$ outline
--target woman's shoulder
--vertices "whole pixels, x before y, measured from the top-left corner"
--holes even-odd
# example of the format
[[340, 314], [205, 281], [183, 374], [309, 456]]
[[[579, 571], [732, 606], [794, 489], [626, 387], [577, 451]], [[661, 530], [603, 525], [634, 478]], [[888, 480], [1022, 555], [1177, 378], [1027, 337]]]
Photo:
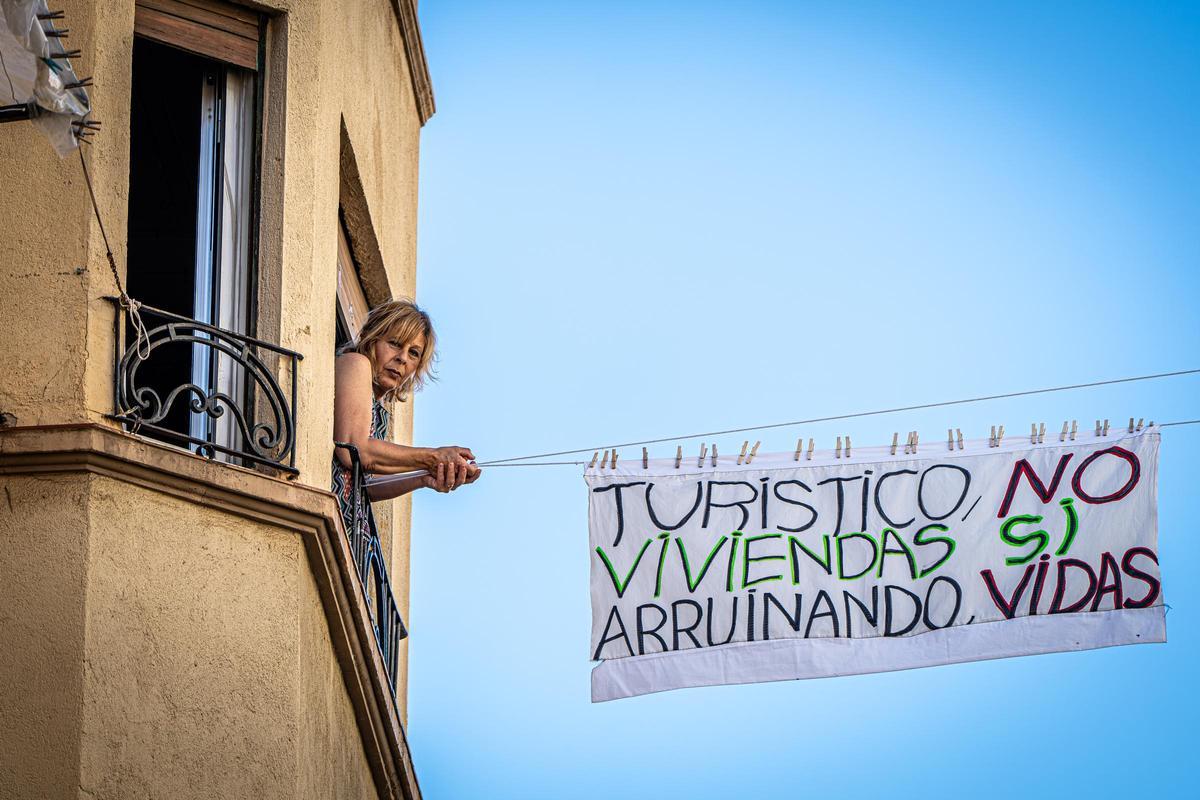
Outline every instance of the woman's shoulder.
[[370, 361], [366, 355], [356, 352], [349, 352], [338, 355], [335, 361], [335, 370], [349, 374], [355, 374], [360, 373], [369, 374], [371, 370], [371, 366]]

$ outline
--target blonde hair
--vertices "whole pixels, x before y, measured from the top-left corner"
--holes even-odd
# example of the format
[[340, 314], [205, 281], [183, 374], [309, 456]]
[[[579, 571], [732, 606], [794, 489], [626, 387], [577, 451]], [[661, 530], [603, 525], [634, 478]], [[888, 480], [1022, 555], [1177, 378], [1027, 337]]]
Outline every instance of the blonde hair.
[[346, 347], [346, 352], [355, 352], [365, 355], [371, 363], [373, 380], [378, 367], [374, 355], [374, 344], [381, 340], [400, 341], [404, 346], [415, 340], [418, 334], [424, 334], [425, 343], [415, 371], [403, 384], [386, 393], [383, 398], [387, 403], [397, 399], [403, 403], [409, 393], [420, 390], [427, 380], [435, 379], [432, 370], [436, 345], [436, 336], [429, 315], [409, 299], [397, 299], [385, 302], [371, 309], [356, 340]]

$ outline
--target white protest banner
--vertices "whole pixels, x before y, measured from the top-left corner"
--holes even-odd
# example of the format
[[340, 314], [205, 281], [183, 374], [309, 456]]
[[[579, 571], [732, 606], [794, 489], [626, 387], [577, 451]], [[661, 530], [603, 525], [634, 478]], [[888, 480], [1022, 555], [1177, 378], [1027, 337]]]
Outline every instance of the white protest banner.
[[593, 702], [685, 687], [833, 676], [1165, 640], [1165, 619], [1157, 556], [1157, 427], [1142, 431], [1032, 444], [1029, 438], [920, 445], [918, 453], [855, 447], [851, 457], [835, 453], [759, 455], [751, 464], [688, 458], [676, 469], [675, 459], [622, 461], [618, 467], [588, 468], [592, 617]]

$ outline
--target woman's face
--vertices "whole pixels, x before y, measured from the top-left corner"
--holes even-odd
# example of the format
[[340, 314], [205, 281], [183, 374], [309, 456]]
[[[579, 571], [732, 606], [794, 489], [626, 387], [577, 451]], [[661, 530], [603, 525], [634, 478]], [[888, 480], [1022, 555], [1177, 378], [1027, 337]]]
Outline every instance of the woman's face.
[[392, 391], [404, 385], [409, 378], [415, 373], [426, 345], [424, 333], [418, 333], [413, 340], [406, 342], [390, 337], [386, 337], [375, 342], [373, 349], [375, 368], [375, 383], [382, 393]]

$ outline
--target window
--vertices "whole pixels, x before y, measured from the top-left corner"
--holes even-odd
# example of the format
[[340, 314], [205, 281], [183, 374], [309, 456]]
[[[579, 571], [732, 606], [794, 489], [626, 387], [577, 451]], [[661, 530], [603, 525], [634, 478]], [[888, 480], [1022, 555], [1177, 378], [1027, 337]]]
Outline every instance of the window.
[[[128, 285], [131, 296], [151, 306], [236, 333], [254, 335], [253, 306], [258, 138], [261, 101], [256, 69], [259, 62], [261, 20], [250, 11], [212, 0], [137, 0], [131, 95], [130, 187], [128, 229]], [[203, 344], [182, 345], [169, 357], [146, 362], [141, 382], [165, 397], [173, 388], [192, 383], [207, 395], [224, 394], [240, 407], [248, 407], [242, 369], [235, 369], [231, 357]], [[190, 411], [186, 396], [174, 403], [162, 427], [238, 450], [240, 434], [232, 414], [213, 415]]]
[[338, 233], [337, 286], [337, 345], [339, 349], [358, 337], [366, 318], [369, 308], [367, 300], [359, 278], [358, 271], [351, 252], [344, 222], [339, 219]]

